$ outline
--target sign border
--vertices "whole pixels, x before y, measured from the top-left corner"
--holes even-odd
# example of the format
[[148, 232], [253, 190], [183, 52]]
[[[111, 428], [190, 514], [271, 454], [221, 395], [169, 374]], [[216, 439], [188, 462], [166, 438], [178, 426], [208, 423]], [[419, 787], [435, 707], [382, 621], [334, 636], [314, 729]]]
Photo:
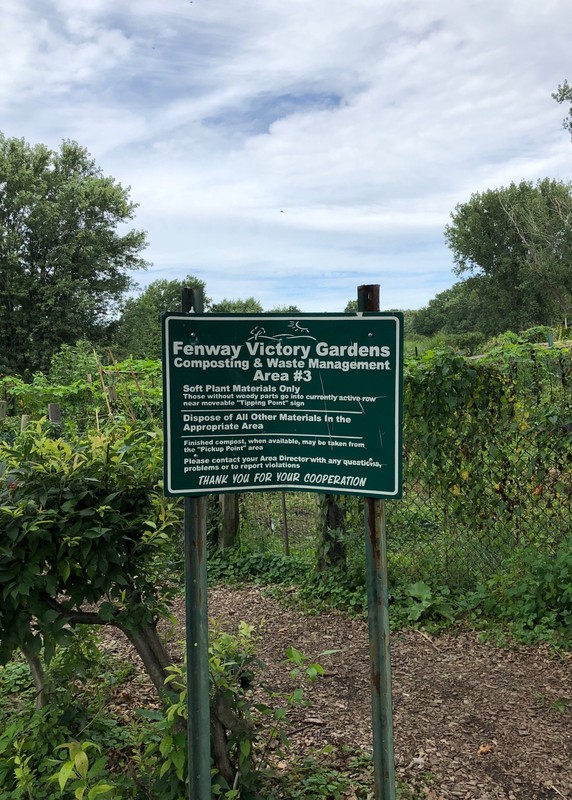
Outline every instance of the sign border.
[[[347, 495], [347, 494], [391, 500], [402, 498], [402, 452], [403, 382], [403, 322], [402, 313], [388, 312], [298, 313], [247, 313], [243, 314], [206, 312], [202, 313], [191, 313], [165, 311], [162, 315], [163, 427], [164, 437], [164, 492], [166, 496], [181, 497], [195, 497], [211, 493], [217, 494], [274, 491], [297, 491]], [[192, 489], [171, 489], [172, 477], [171, 428], [170, 363], [168, 348], [169, 341], [168, 332], [170, 320], [188, 320], [193, 318], [215, 322], [221, 320], [236, 321], [286, 319], [323, 320], [327, 319], [360, 320], [370, 318], [380, 318], [395, 322], [396, 343], [395, 364], [395, 444], [393, 478], [393, 491], [365, 491], [361, 488], [327, 486], [312, 484], [304, 485], [296, 484], [262, 485], [214, 486]]]

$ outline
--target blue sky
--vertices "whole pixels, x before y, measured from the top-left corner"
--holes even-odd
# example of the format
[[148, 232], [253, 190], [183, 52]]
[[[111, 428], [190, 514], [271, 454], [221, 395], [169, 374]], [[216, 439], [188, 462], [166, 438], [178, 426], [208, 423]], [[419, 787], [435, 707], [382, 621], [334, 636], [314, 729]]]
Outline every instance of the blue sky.
[[105, 173], [131, 188], [131, 198], [139, 204], [135, 225], [148, 231], [150, 269], [135, 276], [141, 287], [158, 278], [201, 277], [212, 299], [256, 297], [266, 309], [290, 303], [310, 312], [342, 310], [361, 283], [380, 283], [383, 308], [419, 308], [456, 280], [442, 233], [452, 210], [474, 192], [543, 177], [571, 180], [572, 146], [561, 124], [566, 111], [549, 96], [566, 77], [572, 81], [572, 15], [568, 0], [344, 0], [136, 0], [3, 0], [0, 12], [0, 131], [57, 148], [62, 139], [75, 139], [87, 148]]

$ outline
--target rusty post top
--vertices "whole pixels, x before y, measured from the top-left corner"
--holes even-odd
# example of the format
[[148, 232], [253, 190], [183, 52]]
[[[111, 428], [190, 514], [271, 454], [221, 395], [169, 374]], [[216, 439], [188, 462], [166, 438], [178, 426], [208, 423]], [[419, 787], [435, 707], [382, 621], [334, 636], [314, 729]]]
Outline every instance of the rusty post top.
[[380, 288], [379, 284], [373, 284], [371, 285], [363, 285], [359, 286], [357, 291], [358, 295], [358, 311], [379, 311], [380, 307]]
[[203, 313], [204, 305], [203, 290], [199, 287], [182, 287], [181, 292], [181, 305], [183, 313]]

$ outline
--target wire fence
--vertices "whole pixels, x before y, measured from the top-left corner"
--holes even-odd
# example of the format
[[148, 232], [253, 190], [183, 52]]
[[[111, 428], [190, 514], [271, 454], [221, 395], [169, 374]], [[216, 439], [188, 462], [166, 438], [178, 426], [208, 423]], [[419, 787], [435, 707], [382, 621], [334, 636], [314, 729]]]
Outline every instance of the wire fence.
[[[533, 349], [528, 353], [488, 364], [485, 371], [475, 364], [480, 376], [476, 395], [473, 387], [472, 407], [454, 408], [448, 415], [433, 422], [439, 434], [433, 456], [426, 439], [421, 443], [419, 419], [407, 423], [407, 391], [405, 412], [406, 428], [403, 469], [404, 490], [402, 500], [386, 502], [389, 578], [399, 582], [423, 579], [457, 588], [469, 588], [499, 572], [525, 552], [553, 553], [572, 544], [572, 360], [570, 351], [552, 354], [549, 358], [538, 358]], [[286, 524], [291, 552], [311, 554], [319, 547], [320, 527], [316, 496], [288, 495], [286, 521], [280, 516], [278, 500], [266, 495], [243, 502], [243, 529], [258, 529], [263, 547], [282, 549], [281, 537]], [[363, 514], [359, 498], [338, 498], [345, 508], [348, 558], [360, 558], [363, 547]], [[492, 407], [485, 420], [477, 421], [473, 406], [488, 407]], [[489, 378], [499, 391], [492, 391]]]
[[[558, 549], [572, 544], [572, 348], [566, 347], [548, 349], [518, 346], [480, 360], [443, 353], [407, 366], [405, 376], [403, 475], [403, 500], [386, 502], [389, 573], [396, 581], [426, 579], [456, 587], [470, 587], [498, 572], [524, 552], [556, 553]], [[289, 551], [313, 559], [320, 548], [319, 494], [287, 493], [284, 499], [278, 494], [245, 495], [241, 501], [241, 535], [244, 542], [265, 550], [284, 550], [286, 533]], [[129, 417], [155, 422], [161, 413], [155, 371], [140, 365], [121, 376], [121, 392], [107, 392], [105, 407], [93, 386], [75, 384], [60, 393], [64, 418], [98, 419], [122, 412], [121, 396], [130, 394]], [[11, 404], [16, 411], [40, 414], [23, 393], [32, 391], [34, 402], [46, 402], [50, 386], [19, 386], [10, 388], [0, 406], [0, 435], [13, 438], [21, 427], [19, 418], [4, 418]], [[363, 508], [359, 497], [338, 498], [344, 509], [348, 559], [363, 559]]]
[[[570, 545], [572, 529], [572, 360], [569, 351], [548, 353], [539, 358], [537, 349], [511, 358], [504, 355], [485, 374], [503, 386], [498, 402], [505, 405], [484, 439], [452, 416], [450, 424], [458, 422], [461, 432], [457, 437], [453, 429], [449, 448], [446, 443], [439, 455], [440, 476], [435, 474], [434, 465], [417, 457], [414, 446], [404, 460], [404, 500], [388, 504], [388, 544], [390, 563], [414, 577], [431, 576], [434, 581], [453, 585], [470, 586], [502, 569], [508, 559], [515, 559], [526, 549], [552, 554], [561, 546]], [[490, 398], [490, 388], [485, 382], [481, 390]]]

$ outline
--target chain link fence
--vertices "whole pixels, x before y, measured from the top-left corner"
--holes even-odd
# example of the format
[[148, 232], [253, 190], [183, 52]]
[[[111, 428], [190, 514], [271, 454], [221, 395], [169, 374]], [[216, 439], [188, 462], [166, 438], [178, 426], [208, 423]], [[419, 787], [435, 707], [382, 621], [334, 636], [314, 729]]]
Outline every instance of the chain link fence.
[[[468, 589], [504, 569], [511, 560], [514, 564], [522, 552], [556, 553], [562, 546], [572, 546], [572, 354], [571, 345], [551, 348], [505, 344], [498, 352], [483, 359], [469, 359], [447, 352], [407, 364], [405, 375], [404, 407], [403, 500], [386, 502], [389, 574], [395, 582], [423, 580]], [[241, 496], [241, 538], [248, 549], [290, 552], [315, 563], [321, 544], [320, 495], [310, 493], [260, 494]], [[345, 515], [345, 538], [349, 567], [363, 568], [363, 505], [359, 497], [339, 497]], [[0, 434], [13, 438], [20, 427], [20, 419], [13, 417], [0, 421]], [[66, 399], [65, 416], [74, 418], [76, 400]], [[131, 407], [143, 393], [137, 381], [132, 389]], [[80, 407], [84, 416], [95, 413], [85, 399]], [[6, 414], [8, 402], [0, 403], [0, 417]], [[143, 397], [142, 418], [147, 416], [148, 404]]]
[[[389, 579], [399, 583], [424, 579], [438, 585], [469, 589], [500, 571], [525, 552], [554, 553], [562, 546], [570, 546], [572, 531], [572, 357], [569, 349], [542, 357], [533, 349], [526, 353], [487, 362], [486, 368], [475, 361], [470, 368], [479, 373], [469, 401], [463, 406], [463, 398], [432, 425], [422, 442], [420, 418], [408, 421], [407, 390], [404, 414], [406, 427], [403, 470], [404, 490], [402, 500], [386, 502]], [[287, 494], [287, 518], [280, 514], [279, 495], [250, 496], [243, 501], [243, 520], [251, 532], [257, 528], [264, 549], [282, 549], [285, 526], [291, 551], [310, 556], [317, 551], [320, 539], [317, 495]], [[361, 559], [363, 547], [363, 513], [360, 498], [339, 498], [345, 509], [348, 558]], [[436, 445], [433, 454], [426, 442], [435, 434]], [[433, 401], [442, 405], [445, 398], [437, 395]]]
[[[449, 450], [446, 442], [439, 455], [440, 475], [435, 472], [434, 465], [415, 454], [415, 435], [404, 464], [404, 496], [402, 501], [387, 503], [389, 563], [391, 569], [404, 572], [411, 578], [428, 578], [450, 586], [469, 587], [501, 570], [509, 559], [515, 559], [525, 549], [551, 554], [571, 539], [572, 527], [572, 361], [569, 350], [540, 356], [536, 348], [526, 353], [488, 363], [493, 368], [483, 373], [503, 386], [497, 402], [503, 407], [491, 429], [489, 439], [472, 436], [460, 418], [472, 413], [470, 408], [463, 409], [448, 422], [453, 428], [457, 422], [462, 432], [457, 436], [452, 429]], [[483, 394], [490, 399], [490, 392], [485, 379]]]

